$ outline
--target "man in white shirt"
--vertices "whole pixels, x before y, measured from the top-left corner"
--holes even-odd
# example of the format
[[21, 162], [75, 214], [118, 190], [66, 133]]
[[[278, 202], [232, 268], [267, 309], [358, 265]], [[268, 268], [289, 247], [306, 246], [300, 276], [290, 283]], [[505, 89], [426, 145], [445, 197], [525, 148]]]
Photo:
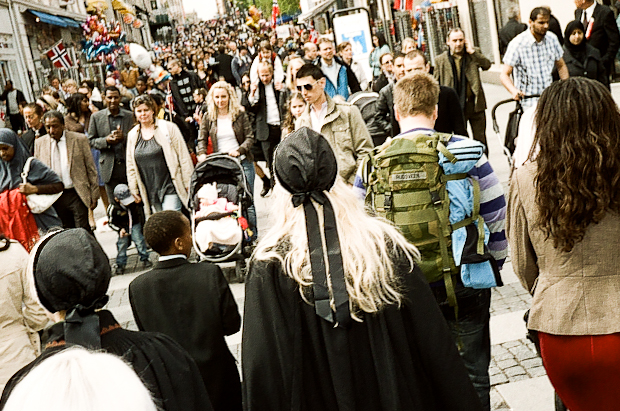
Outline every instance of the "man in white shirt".
[[60, 112], [54, 110], [45, 114], [44, 123], [48, 134], [35, 140], [34, 156], [44, 163], [59, 175], [64, 185], [63, 195], [54, 203], [54, 207], [60, 218], [64, 228], [77, 228], [81, 227], [91, 232], [88, 216], [88, 209], [95, 209], [100, 195], [97, 174], [90, 147], [88, 138], [83, 134], [65, 131], [64, 118]]
[[280, 141], [281, 137], [281, 130], [280, 126], [283, 119], [279, 103], [282, 84], [274, 82], [274, 69], [270, 62], [266, 61], [261, 61], [258, 66], [258, 74], [260, 81], [252, 83], [248, 100], [256, 117], [256, 129], [255, 131], [256, 139], [260, 144], [267, 163], [271, 170], [271, 167], [274, 149]]
[[345, 64], [339, 57], [335, 56], [335, 50], [333, 42], [327, 38], [324, 37], [320, 39], [318, 44], [320, 57], [314, 63], [324, 72], [326, 79], [325, 92], [332, 98], [338, 95], [346, 100], [352, 94], [362, 90], [356, 76], [348, 65]]

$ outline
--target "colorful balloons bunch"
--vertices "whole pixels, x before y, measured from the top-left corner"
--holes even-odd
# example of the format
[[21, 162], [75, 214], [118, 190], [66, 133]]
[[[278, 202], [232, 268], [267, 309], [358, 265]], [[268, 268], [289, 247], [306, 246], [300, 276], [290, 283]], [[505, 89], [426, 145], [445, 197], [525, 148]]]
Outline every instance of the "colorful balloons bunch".
[[108, 23], [98, 15], [95, 14], [90, 16], [82, 26], [85, 40], [82, 41], [82, 49], [88, 60], [92, 60], [97, 59], [107, 65], [108, 70], [115, 71], [116, 60], [119, 53], [124, 50], [124, 46], [126, 35], [122, 30], [119, 22], [115, 21]]

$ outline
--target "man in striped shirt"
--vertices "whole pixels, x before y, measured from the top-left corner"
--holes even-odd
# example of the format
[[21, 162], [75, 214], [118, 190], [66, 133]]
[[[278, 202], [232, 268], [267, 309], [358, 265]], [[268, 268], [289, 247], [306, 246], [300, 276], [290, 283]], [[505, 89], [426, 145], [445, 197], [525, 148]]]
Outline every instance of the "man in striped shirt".
[[[459, 277], [454, 287], [458, 306], [458, 320], [453, 308], [449, 306], [444, 281], [429, 284], [459, 346], [460, 353], [485, 410], [490, 410], [490, 381], [488, 370], [491, 357], [490, 330], [489, 332], [491, 290], [465, 287]], [[394, 138], [414, 132], [431, 135], [436, 132], [433, 128], [437, 115], [437, 105], [439, 93], [439, 85], [433, 77], [420, 70], [403, 78], [394, 86], [394, 104], [395, 116], [403, 132]], [[480, 188], [480, 213], [491, 232], [488, 244], [489, 251], [501, 269], [506, 259], [508, 245], [505, 233], [506, 203], [501, 184], [484, 154], [474, 168], [468, 173], [471, 178], [478, 180]], [[357, 173], [353, 189], [360, 198], [364, 198], [366, 193], [362, 178], [361, 166]], [[452, 136], [448, 144], [463, 139], [467, 137]]]

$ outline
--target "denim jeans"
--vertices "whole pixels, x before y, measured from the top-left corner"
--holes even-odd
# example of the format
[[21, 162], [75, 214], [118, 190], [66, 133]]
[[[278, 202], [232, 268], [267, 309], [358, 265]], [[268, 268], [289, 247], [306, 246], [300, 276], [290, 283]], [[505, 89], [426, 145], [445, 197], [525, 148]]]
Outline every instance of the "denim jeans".
[[[247, 160], [246, 158], [241, 161], [242, 168], [243, 167], [249, 190], [253, 197], [254, 191], [255, 171], [253, 163]], [[248, 222], [250, 228], [253, 233], [253, 239], [257, 238], [258, 234], [256, 214], [254, 203], [246, 210], [247, 214]]]
[[454, 320], [454, 316], [447, 316], [444, 312], [453, 337], [457, 344], [462, 359], [483, 406], [483, 410], [490, 411], [490, 379], [488, 370], [491, 358], [490, 327], [490, 313], [491, 289], [476, 290], [469, 288], [463, 288], [457, 291], [457, 300], [459, 308], [458, 320]]
[[155, 213], [164, 210], [181, 211], [183, 206], [181, 201], [177, 194], [169, 194], [165, 195], [162, 203], [152, 203], [151, 206]]
[[145, 261], [149, 260], [149, 255], [147, 251], [147, 248], [142, 229], [142, 224], [136, 224], [132, 227], [130, 236], [120, 237], [120, 233], [117, 242], [117, 247], [118, 255], [117, 253], [116, 263], [118, 267], [125, 267], [127, 263], [127, 250], [132, 241], [133, 241], [140, 257], [140, 261]]

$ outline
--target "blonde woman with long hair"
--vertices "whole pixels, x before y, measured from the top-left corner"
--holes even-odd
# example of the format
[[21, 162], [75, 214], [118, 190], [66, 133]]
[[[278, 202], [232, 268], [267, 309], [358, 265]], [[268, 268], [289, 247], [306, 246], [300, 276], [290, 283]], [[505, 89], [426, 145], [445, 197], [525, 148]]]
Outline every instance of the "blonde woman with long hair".
[[481, 404], [467, 374], [444, 319], [416, 262], [419, 252], [390, 223], [368, 216], [338, 173], [335, 155], [326, 139], [305, 126], [283, 140], [276, 151], [274, 169], [278, 182], [274, 190], [272, 229], [260, 241], [250, 263], [246, 286], [242, 349], [243, 388], [246, 410], [411, 410], [481, 410]]
[[[203, 162], [207, 156], [207, 149], [210, 141], [213, 148], [213, 153], [223, 153], [239, 159], [243, 168], [251, 194], [254, 192], [254, 185], [255, 173], [251, 149], [254, 144], [254, 136], [251, 124], [247, 115], [240, 103], [233, 87], [225, 81], [218, 81], [211, 88], [206, 98], [207, 111], [201, 121], [197, 147], [198, 161]], [[255, 239], [257, 235], [256, 214], [254, 204], [248, 208], [248, 222]]]

